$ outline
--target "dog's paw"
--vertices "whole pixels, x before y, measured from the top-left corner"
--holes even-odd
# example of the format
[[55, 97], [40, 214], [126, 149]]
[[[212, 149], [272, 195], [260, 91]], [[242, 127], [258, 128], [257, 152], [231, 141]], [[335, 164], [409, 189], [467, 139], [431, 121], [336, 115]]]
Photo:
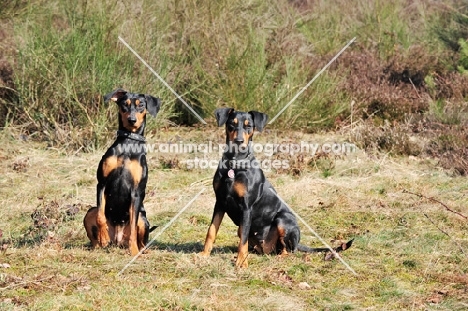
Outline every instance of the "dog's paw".
[[137, 246], [136, 245], [132, 245], [131, 247], [130, 245], [130, 252], [131, 256], [136, 256], [139, 252], [139, 250]]
[[248, 265], [247, 256], [243, 257], [244, 256], [238, 256], [235, 263], [236, 268], [240, 268], [245, 269], [243, 268], [248, 268]]
[[104, 232], [100, 232], [98, 235], [98, 243], [100, 247], [107, 247], [110, 243], [110, 239], [106, 229]]
[[199, 251], [198, 255], [204, 257], [208, 257], [210, 256], [210, 252], [204, 251], [200, 252]]

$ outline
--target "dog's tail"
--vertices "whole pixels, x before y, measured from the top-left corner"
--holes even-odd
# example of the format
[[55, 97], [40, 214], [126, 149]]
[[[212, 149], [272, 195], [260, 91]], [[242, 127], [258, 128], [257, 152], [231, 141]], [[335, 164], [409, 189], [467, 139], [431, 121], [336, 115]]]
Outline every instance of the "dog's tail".
[[[334, 257], [332, 251], [331, 253], [329, 248], [313, 248], [299, 244], [297, 248], [297, 250], [308, 253], [326, 252], [330, 252], [326, 255], [325, 259], [328, 260], [333, 258]], [[351, 247], [354, 240], [354, 238], [347, 242], [342, 244], [334, 249], [335, 252], [338, 253], [343, 251]]]

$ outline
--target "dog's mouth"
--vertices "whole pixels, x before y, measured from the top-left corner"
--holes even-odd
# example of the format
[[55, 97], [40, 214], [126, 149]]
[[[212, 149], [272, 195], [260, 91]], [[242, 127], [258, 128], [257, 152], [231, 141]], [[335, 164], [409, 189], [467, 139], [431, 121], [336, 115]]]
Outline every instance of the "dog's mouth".
[[244, 146], [244, 147], [248, 145], [243, 142], [234, 142], [234, 144], [236, 144], [238, 146]]
[[124, 127], [130, 132], [135, 133], [139, 128], [139, 126], [130, 124], [129, 124]]
[[227, 147], [227, 153], [234, 154], [244, 154], [249, 153], [249, 145], [244, 142], [242, 142], [230, 141]]

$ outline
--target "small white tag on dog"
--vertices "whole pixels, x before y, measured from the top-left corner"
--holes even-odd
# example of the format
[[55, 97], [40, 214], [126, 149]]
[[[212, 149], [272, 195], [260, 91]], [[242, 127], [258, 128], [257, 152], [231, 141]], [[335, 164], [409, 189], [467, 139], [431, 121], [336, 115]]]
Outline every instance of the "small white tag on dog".
[[228, 172], [228, 177], [230, 178], [234, 178], [235, 176], [234, 170], [230, 169]]

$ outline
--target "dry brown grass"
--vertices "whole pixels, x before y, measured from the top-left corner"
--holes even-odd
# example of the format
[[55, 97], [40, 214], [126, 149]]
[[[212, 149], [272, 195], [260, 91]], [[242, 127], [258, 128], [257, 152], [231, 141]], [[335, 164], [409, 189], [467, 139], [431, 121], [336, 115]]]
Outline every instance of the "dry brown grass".
[[[196, 255], [200, 250], [210, 221], [214, 200], [210, 186], [213, 170], [186, 170], [181, 163], [180, 168], [165, 169], [160, 164], [160, 154], [149, 154], [150, 175], [145, 205], [151, 224], [163, 226], [202, 188], [206, 189], [202, 196], [156, 240], [149, 252], [143, 255], [120, 276], [116, 275], [131, 258], [126, 250], [116, 248], [90, 250], [81, 222], [87, 206], [95, 204], [95, 168], [103, 152], [71, 154], [36, 143], [21, 141], [13, 130], [2, 134], [0, 194], [2, 208], [0, 213], [3, 247], [0, 257], [0, 305], [3, 309], [70, 310], [120, 309], [136, 308], [163, 310], [301, 310], [320, 309], [329, 310], [374, 309], [453, 310], [466, 308], [468, 284], [467, 279], [468, 249], [467, 221], [433, 202], [404, 192], [406, 190], [436, 198], [462, 214], [468, 215], [466, 204], [467, 185], [464, 178], [450, 176], [433, 161], [418, 157], [392, 157], [381, 153], [369, 154], [361, 150], [348, 155], [334, 158], [333, 168], [325, 175], [319, 166], [303, 165], [298, 176], [292, 171], [266, 173], [279, 193], [325, 240], [332, 244], [354, 237], [355, 242], [352, 248], [343, 253], [343, 258], [359, 273], [356, 278], [338, 261], [323, 261], [320, 255], [295, 254], [284, 258], [251, 254], [249, 269], [237, 271], [233, 265], [237, 240], [235, 227], [227, 217], [223, 223], [211, 258], [201, 258]], [[192, 129], [177, 128], [160, 130], [157, 135], [148, 137], [149, 142], [164, 142], [180, 139], [193, 142], [222, 141], [222, 129]], [[309, 141], [313, 142], [346, 141], [344, 136], [267, 131], [254, 137], [257, 142], [288, 141]], [[303, 243], [316, 246], [321, 244], [303, 227]], [[182, 163], [195, 154], [172, 155]], [[40, 227], [35, 219], [49, 220]]]

